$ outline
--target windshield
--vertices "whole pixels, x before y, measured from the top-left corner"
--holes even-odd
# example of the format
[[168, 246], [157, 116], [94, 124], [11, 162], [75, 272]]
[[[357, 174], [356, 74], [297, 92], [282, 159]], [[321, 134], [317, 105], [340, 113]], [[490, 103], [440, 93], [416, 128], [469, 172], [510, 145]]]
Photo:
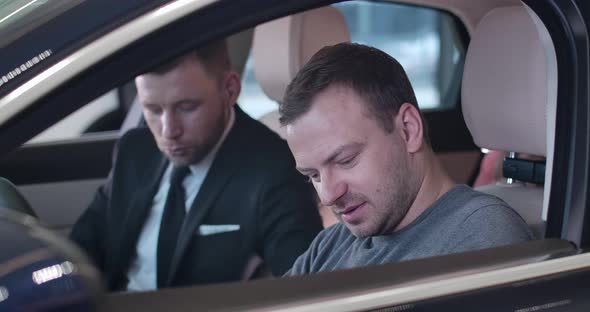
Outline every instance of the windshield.
[[77, 5], [83, 2], [83, 0], [0, 0], [0, 47], [4, 47], [20, 37], [34, 29], [39, 27], [48, 21]]

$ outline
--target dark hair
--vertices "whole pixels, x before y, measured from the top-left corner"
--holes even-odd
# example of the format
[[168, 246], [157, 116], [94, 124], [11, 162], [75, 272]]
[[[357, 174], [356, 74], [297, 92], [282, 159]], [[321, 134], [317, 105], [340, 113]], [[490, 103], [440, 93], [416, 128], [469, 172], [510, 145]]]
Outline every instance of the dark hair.
[[[368, 110], [376, 119], [379, 125], [387, 132], [393, 131], [394, 127], [392, 116], [397, 114], [402, 104], [407, 102], [418, 108], [417, 103], [413, 89], [402, 66], [391, 56], [375, 48], [364, 45], [351, 43], [341, 43], [321, 48], [297, 74], [288, 86], [283, 100], [279, 107], [280, 121], [282, 126], [290, 124], [310, 110], [312, 100], [318, 94], [330, 86], [337, 85], [349, 87], [368, 103]], [[428, 142], [427, 128], [423, 117], [422, 119], [424, 126], [424, 139]]]
[[231, 69], [229, 54], [226, 41], [224, 40], [218, 40], [198, 48], [171, 61], [158, 66], [150, 71], [150, 73], [160, 74], [164, 74], [170, 71], [180, 64], [180, 63], [188, 58], [194, 57], [201, 63], [209, 75], [216, 75], [222, 73]]

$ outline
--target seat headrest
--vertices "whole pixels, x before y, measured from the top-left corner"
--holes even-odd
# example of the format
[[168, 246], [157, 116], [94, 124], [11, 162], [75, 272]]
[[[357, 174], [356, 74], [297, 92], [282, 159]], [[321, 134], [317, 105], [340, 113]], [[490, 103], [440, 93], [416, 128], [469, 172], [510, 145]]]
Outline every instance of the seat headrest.
[[496, 8], [482, 18], [474, 32], [466, 55], [462, 87], [462, 103], [465, 120], [477, 145], [484, 148], [546, 156], [548, 147], [552, 149], [552, 137], [554, 113], [556, 105], [557, 71], [555, 52], [547, 31], [534, 13], [523, 6]]
[[298, 71], [318, 50], [325, 46], [350, 41], [350, 35], [344, 17], [336, 8], [327, 6], [271, 21], [256, 27], [254, 35], [252, 51], [255, 70], [255, 76], [267, 96], [277, 102], [281, 102], [287, 86]]

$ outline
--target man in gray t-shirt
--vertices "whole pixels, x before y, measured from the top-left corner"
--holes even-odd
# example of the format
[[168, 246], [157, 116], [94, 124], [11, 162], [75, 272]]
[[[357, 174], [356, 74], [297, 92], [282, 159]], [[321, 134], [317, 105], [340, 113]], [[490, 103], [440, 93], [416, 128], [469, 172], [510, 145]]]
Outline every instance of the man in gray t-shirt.
[[379, 50], [359, 44], [342, 43], [322, 49], [300, 70], [287, 88], [284, 99], [279, 108], [280, 122], [286, 129], [286, 138], [300, 172], [308, 177], [314, 186], [323, 205], [329, 207], [341, 223], [327, 229], [320, 233], [306, 252], [297, 259], [293, 267], [287, 274], [294, 275], [406, 260], [498, 246], [525, 241], [532, 238], [531, 232], [518, 214], [498, 198], [474, 191], [465, 185], [456, 185], [438, 162], [429, 141], [427, 128], [420, 111], [411, 85], [401, 65], [393, 58]]
[[286, 275], [296, 275], [394, 262], [492, 247], [521, 242], [531, 239], [532, 235], [521, 217], [503, 201], [496, 197], [475, 191], [464, 185], [457, 185], [438, 199], [433, 205], [406, 227], [389, 235], [371, 236], [360, 238], [355, 236], [341, 223], [334, 225], [319, 234], [305, 253], [297, 259], [293, 267]]

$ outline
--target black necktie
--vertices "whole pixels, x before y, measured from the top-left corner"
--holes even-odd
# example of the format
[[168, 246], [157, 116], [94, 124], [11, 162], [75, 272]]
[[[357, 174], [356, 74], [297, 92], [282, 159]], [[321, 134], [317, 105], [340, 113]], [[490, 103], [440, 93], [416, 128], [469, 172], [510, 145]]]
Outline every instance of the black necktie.
[[165, 284], [169, 273], [171, 262], [177, 242], [179, 233], [186, 213], [185, 200], [185, 193], [182, 182], [189, 172], [189, 167], [173, 167], [170, 180], [170, 186], [163, 212], [158, 240], [157, 257], [157, 282], [158, 288], [167, 286]]

